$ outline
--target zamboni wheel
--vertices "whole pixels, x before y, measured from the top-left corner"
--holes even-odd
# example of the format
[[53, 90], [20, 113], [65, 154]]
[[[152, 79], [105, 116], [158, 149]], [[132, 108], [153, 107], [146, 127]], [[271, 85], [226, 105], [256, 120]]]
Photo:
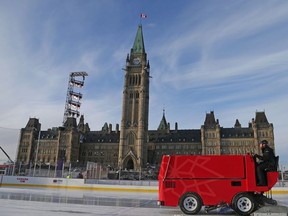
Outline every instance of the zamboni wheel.
[[189, 193], [184, 194], [180, 199], [179, 201], [179, 205], [182, 212], [189, 215], [197, 214], [201, 209], [203, 204], [202, 200], [198, 194], [189, 192]]
[[232, 203], [232, 207], [237, 214], [242, 215], [250, 215], [255, 209], [255, 202], [254, 198], [251, 194], [247, 193], [239, 193], [241, 194], [237, 194], [233, 199]]

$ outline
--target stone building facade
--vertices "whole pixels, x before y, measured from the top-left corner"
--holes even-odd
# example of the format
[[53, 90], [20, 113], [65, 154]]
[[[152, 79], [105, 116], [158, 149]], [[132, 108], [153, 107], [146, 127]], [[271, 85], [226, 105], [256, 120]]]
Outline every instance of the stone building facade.
[[203, 125], [198, 129], [179, 129], [176, 122], [174, 129], [170, 129], [170, 123], [167, 122], [164, 111], [157, 130], [148, 130], [149, 102], [149, 77], [150, 65], [145, 51], [142, 27], [143, 26], [139, 25], [133, 46], [126, 59], [126, 63], [122, 104], [122, 117], [120, 127], [117, 123], [113, 131], [112, 125], [105, 123], [100, 131], [91, 131], [88, 123], [85, 123], [83, 114], [80, 118], [78, 124], [75, 118], [69, 116], [63, 126], [51, 128], [45, 131], [41, 130], [41, 125], [38, 119], [34, 118], [30, 118], [25, 128], [21, 129], [16, 161], [17, 164], [21, 163], [27, 167], [32, 166], [36, 163], [41, 164], [48, 164], [55, 166], [62, 164], [66, 167], [73, 166], [85, 166], [87, 162], [95, 162], [105, 166], [116, 168], [139, 170], [149, 164], [159, 165], [163, 154], [187, 154], [201, 155], [244, 154], [249, 152], [260, 153], [258, 142], [264, 139], [268, 140], [271, 147], [274, 148], [274, 136], [273, 125], [267, 119], [265, 112], [256, 112], [255, 116], [249, 123], [247, 127], [242, 127], [238, 119], [236, 119], [234, 127], [228, 128], [224, 128], [220, 126], [219, 120], [215, 118], [214, 112], [206, 113]]

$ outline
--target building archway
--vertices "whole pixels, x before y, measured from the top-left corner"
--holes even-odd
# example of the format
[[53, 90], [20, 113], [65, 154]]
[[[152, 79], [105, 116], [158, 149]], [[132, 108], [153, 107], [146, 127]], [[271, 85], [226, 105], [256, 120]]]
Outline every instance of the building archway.
[[130, 160], [129, 158], [126, 165], [126, 169], [129, 170], [134, 170], [134, 163], [131, 157]]
[[130, 170], [134, 170], [137, 169], [138, 165], [137, 167], [137, 160], [135, 156], [132, 151], [131, 149], [127, 154], [123, 161], [122, 166], [121, 165], [122, 169]]

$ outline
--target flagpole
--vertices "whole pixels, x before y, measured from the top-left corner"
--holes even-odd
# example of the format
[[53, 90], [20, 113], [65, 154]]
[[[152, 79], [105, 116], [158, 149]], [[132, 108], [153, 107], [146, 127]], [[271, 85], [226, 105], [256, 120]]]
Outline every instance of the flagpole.
[[139, 25], [142, 25], [142, 13], [140, 13], [139, 18]]

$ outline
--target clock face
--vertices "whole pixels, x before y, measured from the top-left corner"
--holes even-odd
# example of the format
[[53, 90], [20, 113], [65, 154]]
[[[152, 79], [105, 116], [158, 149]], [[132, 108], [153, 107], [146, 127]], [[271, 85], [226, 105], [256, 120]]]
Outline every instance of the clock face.
[[139, 65], [141, 61], [140, 58], [136, 57], [138, 58], [134, 58], [133, 60], [133, 64], [138, 65]]

